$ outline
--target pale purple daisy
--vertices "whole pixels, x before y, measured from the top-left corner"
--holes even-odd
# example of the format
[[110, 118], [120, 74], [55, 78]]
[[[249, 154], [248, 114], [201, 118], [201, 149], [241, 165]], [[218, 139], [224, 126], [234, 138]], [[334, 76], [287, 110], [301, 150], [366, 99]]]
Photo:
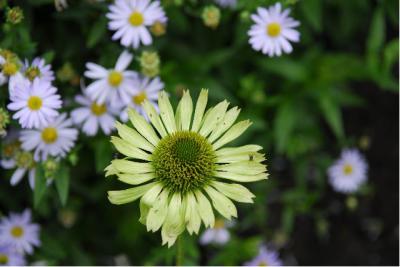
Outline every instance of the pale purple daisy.
[[222, 219], [217, 219], [215, 222], [214, 226], [215, 227], [206, 229], [200, 237], [200, 244], [205, 245], [212, 243], [213, 244], [222, 245], [226, 243], [230, 240], [230, 234], [227, 228], [231, 227], [232, 226], [232, 222], [230, 221], [226, 221]]
[[244, 265], [247, 266], [282, 266], [283, 264], [279, 257], [279, 255], [276, 251], [269, 249], [268, 250], [266, 246], [262, 246], [259, 248], [259, 252], [257, 256], [250, 261], [245, 263]]
[[341, 156], [328, 170], [329, 181], [335, 191], [343, 193], [351, 193], [357, 191], [362, 184], [366, 182], [367, 178], [368, 165], [364, 157], [358, 150], [354, 149], [344, 149], [341, 154]]
[[96, 80], [87, 87], [86, 91], [88, 96], [99, 104], [109, 103], [111, 106], [115, 107], [121, 105], [121, 103], [128, 103], [131, 96], [134, 92], [132, 86], [137, 78], [138, 74], [133, 71], [126, 70], [133, 59], [133, 55], [125, 51], [119, 56], [114, 69], [107, 69], [99, 65], [90, 62], [86, 64], [88, 70], [83, 74], [88, 78]]
[[51, 68], [51, 65], [46, 63], [44, 59], [39, 57], [35, 57], [30, 65], [29, 62], [26, 58], [24, 64], [22, 67], [21, 71], [28, 80], [32, 81], [36, 78], [38, 78], [48, 82], [52, 82], [55, 78], [54, 73]]
[[38, 129], [32, 130], [22, 130], [20, 139], [22, 143], [21, 147], [27, 151], [34, 151], [34, 161], [46, 160], [49, 155], [58, 158], [62, 158], [74, 147], [78, 134], [78, 130], [71, 127], [73, 124], [71, 119], [67, 119], [67, 115], [64, 113], [56, 118], [47, 125]]
[[31, 84], [21, 83], [17, 83], [12, 97], [11, 98], [11, 103], [6, 107], [10, 110], [17, 111], [13, 116], [13, 119], [18, 119], [20, 124], [24, 128], [39, 128], [48, 124], [52, 119], [58, 115], [57, 109], [61, 108], [62, 102], [59, 95], [57, 93], [57, 89], [48, 82], [40, 79], [35, 79]]
[[0, 219], [0, 245], [7, 245], [13, 247], [17, 252], [22, 253], [33, 254], [33, 247], [37, 247], [40, 245], [39, 234], [40, 229], [39, 225], [35, 224], [31, 222], [31, 211], [27, 209], [21, 214], [12, 213], [7, 217]]
[[82, 130], [85, 134], [89, 136], [93, 136], [97, 134], [100, 127], [104, 134], [109, 135], [115, 126], [115, 116], [119, 113], [120, 109], [114, 108], [107, 104], [98, 104], [94, 101], [89, 98], [86, 91], [83, 89], [83, 95], [78, 95], [74, 98], [76, 102], [82, 106], [75, 109], [71, 112], [71, 117], [74, 123], [78, 125], [82, 125]]
[[165, 24], [167, 20], [165, 13], [161, 6], [159, 1], [141, 0], [116, 0], [115, 3], [109, 6], [109, 13], [106, 15], [109, 20], [108, 28], [113, 31], [116, 31], [112, 37], [113, 41], [120, 39], [120, 43], [124, 46], [127, 47], [131, 46], [136, 49], [140, 46], [140, 42], [144, 45], [150, 45], [152, 42], [152, 38], [147, 27], [151, 27], [156, 22]]
[[26, 261], [23, 255], [17, 252], [12, 246], [8, 245], [1, 245], [0, 248], [0, 266], [22, 266], [26, 265]]
[[213, 0], [220, 6], [226, 8], [232, 8], [236, 7], [237, 3], [237, 0]]
[[275, 56], [281, 56], [282, 52], [287, 53], [291, 53], [293, 49], [289, 41], [294, 42], [299, 42], [300, 38], [300, 34], [297, 30], [293, 29], [301, 24], [299, 22], [288, 16], [290, 12], [290, 8], [282, 11], [281, 5], [278, 1], [275, 5], [268, 8], [259, 7], [257, 10], [257, 14], [252, 14], [251, 18], [255, 23], [248, 32], [250, 37], [249, 42], [255, 51], [262, 51], [263, 54], [267, 54], [271, 57]]
[[120, 116], [121, 120], [125, 122], [128, 120], [128, 112], [127, 112], [129, 108], [133, 108], [147, 119], [147, 116], [142, 105], [146, 99], [151, 103], [158, 112], [158, 107], [157, 103], [158, 97], [158, 93], [164, 88], [164, 84], [159, 77], [152, 79], [142, 76], [137, 81], [133, 86], [134, 90], [133, 96], [129, 99], [131, 100], [128, 104], [125, 109]]

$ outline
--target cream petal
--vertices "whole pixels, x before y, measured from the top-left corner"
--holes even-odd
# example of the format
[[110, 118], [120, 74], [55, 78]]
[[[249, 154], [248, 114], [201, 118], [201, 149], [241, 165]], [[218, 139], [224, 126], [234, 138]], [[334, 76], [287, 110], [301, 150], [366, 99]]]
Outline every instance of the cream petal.
[[121, 137], [124, 140], [139, 148], [143, 149], [150, 152], [154, 152], [155, 146], [153, 145], [143, 137], [135, 130], [129, 127], [118, 122], [116, 122], [116, 126], [118, 133]]
[[176, 127], [173, 109], [167, 95], [163, 90], [159, 94], [158, 103], [160, 111], [160, 115], [163, 121], [168, 133], [172, 133], [176, 131]]
[[132, 124], [141, 135], [149, 141], [152, 145], [156, 146], [160, 140], [159, 138], [152, 127], [151, 127], [143, 116], [139, 115], [137, 111], [133, 109], [129, 108], [128, 111], [128, 115]]
[[161, 119], [153, 105], [147, 100], [145, 100], [143, 104], [143, 107], [148, 117], [153, 125], [156, 129], [160, 135], [161, 137], [165, 137], [167, 134], [167, 133], [161, 120]]
[[144, 173], [148, 173], [153, 172], [153, 168], [151, 164], [147, 163], [135, 162], [124, 159], [117, 159], [110, 162], [113, 166], [118, 172], [134, 174]]
[[165, 189], [157, 196], [157, 197], [152, 207], [149, 211], [147, 216], [146, 223], [147, 231], [151, 231], [154, 232], [158, 230], [163, 224], [166, 218], [168, 211], [168, 199], [169, 191]]
[[126, 173], [117, 173], [118, 180], [128, 184], [135, 185], [141, 184], [149, 181], [155, 178], [157, 178], [156, 177], [155, 173], [151, 172], [149, 173], [130, 174]]
[[162, 228], [161, 234], [162, 234], [163, 245], [168, 243], [168, 247], [172, 246], [175, 242], [177, 237], [183, 232], [185, 228], [184, 211], [184, 206], [182, 203], [181, 194], [175, 193], [172, 197], [168, 206], [168, 213]]
[[250, 153], [256, 152], [262, 149], [262, 147], [258, 145], [244, 145], [246, 146], [234, 147], [230, 147], [222, 148], [216, 151], [216, 155], [220, 157], [235, 155], [235, 154]]
[[226, 113], [222, 121], [216, 127], [208, 138], [208, 139], [211, 143], [215, 141], [218, 138], [226, 131], [231, 127], [237, 118], [241, 110], [236, 107], [235, 107], [226, 112]]
[[211, 109], [210, 112], [206, 113], [206, 114], [203, 120], [202, 125], [199, 132], [202, 136], [206, 137], [214, 130], [216, 126], [224, 117], [229, 104], [230, 103], [225, 100], [224, 100]]
[[240, 161], [232, 163], [220, 165], [217, 165], [216, 170], [221, 171], [226, 171], [239, 174], [250, 175], [256, 175], [266, 171], [266, 166], [260, 163], [253, 161], [247, 160], [245, 161]]
[[195, 109], [194, 114], [193, 121], [192, 125], [191, 130], [195, 132], [198, 132], [200, 128], [204, 113], [207, 104], [208, 98], [208, 90], [204, 89], [202, 89], [198, 98]]
[[179, 127], [177, 122], [177, 125], [178, 129], [186, 131], [190, 130], [190, 126], [193, 109], [193, 104], [189, 91], [184, 91], [183, 96], [178, 106], [179, 108], [179, 113], [177, 108], [177, 114], [175, 115], [179, 115], [179, 118], [176, 120], [179, 121]]
[[186, 209], [185, 218], [186, 227], [189, 233], [190, 234], [194, 233], [198, 234], [201, 224], [201, 220], [200, 216], [198, 212], [198, 207], [195, 196], [194, 196], [192, 192], [188, 192], [185, 196]]
[[199, 191], [196, 191], [195, 194], [197, 200], [198, 212], [203, 222], [206, 227], [213, 227], [214, 225], [215, 219], [211, 204], [210, 204], [209, 200], [205, 197], [203, 193]]
[[230, 220], [232, 216], [233, 217], [237, 217], [237, 211], [235, 206], [234, 203], [222, 194], [211, 187], [207, 186], [204, 188], [210, 197], [215, 208], [221, 215]]
[[256, 196], [250, 192], [247, 188], [239, 184], [233, 184], [214, 181], [212, 181], [211, 184], [214, 187], [220, 192], [229, 198], [236, 201], [246, 203], [253, 203], [253, 198]]
[[124, 190], [112, 191], [108, 191], [108, 198], [111, 203], [118, 205], [128, 203], [133, 201], [139, 198], [151, 188], [155, 185], [155, 181], [154, 183], [144, 184], [146, 185], [139, 186]]
[[229, 172], [226, 172], [216, 171], [214, 175], [215, 177], [227, 179], [238, 182], [252, 182], [267, 179], [268, 175], [267, 173], [262, 173], [255, 175], [246, 175]]
[[230, 142], [238, 137], [252, 124], [249, 120], [245, 120], [237, 123], [230, 128], [220, 139], [213, 144], [214, 149], [216, 150], [224, 145], [229, 142]]
[[117, 150], [124, 155], [129, 157], [143, 160], [147, 161], [151, 161], [151, 159], [150, 154], [147, 153], [128, 142], [120, 138], [113, 136], [112, 135], [111, 140], [111, 141]]
[[265, 161], [265, 155], [257, 152], [249, 152], [251, 153], [246, 153], [234, 154], [221, 157], [222, 156], [217, 156], [217, 163], [234, 163], [240, 161], [251, 161], [259, 163]]

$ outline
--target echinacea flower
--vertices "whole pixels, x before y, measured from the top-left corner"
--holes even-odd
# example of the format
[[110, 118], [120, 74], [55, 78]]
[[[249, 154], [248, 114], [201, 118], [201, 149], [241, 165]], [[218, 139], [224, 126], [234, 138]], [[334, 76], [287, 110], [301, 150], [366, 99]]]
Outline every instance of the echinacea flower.
[[329, 181], [335, 191], [343, 193], [351, 193], [357, 191], [362, 184], [367, 180], [367, 176], [368, 166], [364, 158], [358, 150], [354, 149], [346, 149], [341, 152], [341, 157], [328, 169]]
[[300, 34], [297, 30], [293, 29], [301, 24], [287, 15], [291, 12], [289, 8], [282, 11], [281, 5], [278, 1], [275, 5], [268, 8], [259, 7], [257, 10], [257, 14], [252, 14], [251, 18], [255, 23], [248, 32], [250, 37], [249, 42], [255, 51], [262, 51], [263, 54], [267, 54], [271, 57], [275, 56], [281, 56], [282, 52], [287, 53], [291, 53], [293, 49], [289, 41], [294, 42], [299, 42], [300, 38]]
[[205, 245], [209, 244], [213, 244], [222, 245], [228, 242], [230, 238], [230, 234], [227, 228], [231, 227], [232, 226], [232, 222], [230, 221], [226, 222], [225, 220], [221, 219], [216, 219], [213, 228], [206, 229], [200, 237], [200, 244]]
[[0, 266], [22, 266], [26, 265], [26, 261], [23, 255], [17, 252], [12, 246], [8, 245], [0, 245]]
[[62, 113], [47, 125], [38, 129], [26, 130], [21, 131], [21, 135], [20, 139], [22, 143], [21, 147], [26, 151], [34, 151], [34, 161], [46, 160], [49, 155], [58, 158], [64, 158], [74, 145], [78, 135], [78, 130], [71, 127], [73, 124], [71, 119], [67, 118], [67, 114]]
[[74, 123], [78, 125], [82, 125], [82, 130], [85, 134], [89, 136], [93, 136], [97, 134], [100, 127], [104, 134], [109, 135], [115, 127], [115, 116], [119, 113], [119, 109], [114, 108], [107, 104], [98, 104], [94, 101], [89, 98], [86, 91], [83, 89], [83, 95], [78, 95], [75, 97], [75, 101], [82, 106], [75, 109], [71, 112], [71, 117]]
[[39, 234], [40, 227], [36, 224], [32, 223], [31, 212], [28, 208], [23, 213], [19, 214], [11, 213], [9, 217], [5, 217], [0, 220], [0, 245], [5, 245], [12, 246], [17, 252], [22, 253], [33, 254], [33, 247], [37, 247], [40, 245]]
[[135, 92], [131, 98], [131, 100], [128, 104], [126, 108], [121, 112], [120, 117], [123, 122], [126, 122], [128, 119], [128, 112], [129, 108], [134, 108], [138, 113], [142, 115], [147, 119], [146, 113], [142, 105], [145, 100], [148, 100], [155, 108], [158, 112], [158, 107], [156, 103], [158, 98], [158, 94], [164, 87], [164, 83], [157, 77], [152, 79], [145, 77], [140, 77], [135, 84], [134, 88]]
[[108, 26], [110, 30], [117, 31], [112, 35], [112, 40], [116, 40], [120, 39], [120, 43], [124, 46], [127, 47], [131, 46], [136, 49], [140, 46], [140, 42], [144, 45], [150, 45], [152, 42], [152, 38], [147, 27], [151, 27], [155, 22], [166, 24], [167, 18], [164, 11], [161, 6], [159, 1], [141, 0], [116, 0], [115, 3], [109, 6], [109, 12], [106, 16], [110, 20]]
[[83, 74], [88, 78], [96, 80], [87, 87], [87, 95], [93, 100], [100, 104], [108, 103], [113, 106], [118, 106], [122, 103], [128, 103], [133, 92], [132, 84], [135, 83], [138, 74], [135, 72], [126, 70], [133, 58], [133, 55], [124, 50], [119, 57], [114, 68], [108, 70], [101, 66], [90, 62], [86, 64], [88, 70]]
[[245, 263], [244, 265], [247, 266], [282, 266], [283, 264], [281, 260], [279, 258], [279, 254], [275, 251], [271, 249], [269, 249], [265, 246], [261, 246], [259, 249], [259, 253], [258, 254], [255, 258], [250, 261]]
[[46, 63], [44, 59], [39, 57], [37, 57], [33, 59], [33, 60], [30, 65], [27, 59], [25, 62], [21, 70], [21, 71], [24, 75], [29, 81], [33, 81], [36, 78], [38, 78], [48, 82], [52, 82], [55, 78], [54, 73], [51, 69], [51, 65]]
[[58, 90], [48, 82], [40, 79], [36, 79], [30, 84], [18, 83], [15, 88], [14, 94], [11, 98], [11, 103], [6, 107], [10, 110], [17, 111], [12, 118], [14, 119], [18, 119], [20, 124], [23, 128], [40, 128], [46, 125], [55, 117], [59, 114], [57, 109], [61, 108], [62, 101], [60, 99], [60, 95], [56, 94]]
[[159, 92], [158, 104], [160, 111], [160, 116], [148, 100], [143, 101], [143, 107], [151, 124], [135, 110], [129, 109], [128, 114], [133, 127], [117, 123], [116, 127], [120, 137], [113, 136], [111, 141], [119, 152], [128, 158], [113, 160], [106, 170], [106, 176], [117, 175], [119, 180], [134, 186], [128, 189], [108, 192], [108, 198], [114, 204], [124, 204], [140, 198], [141, 222], [147, 226], [147, 230], [155, 232], [161, 228], [162, 244], [173, 245], [177, 238], [186, 228], [190, 234], [199, 232], [202, 220], [206, 227], [213, 227], [215, 222], [213, 207], [224, 217], [229, 220], [233, 217], [237, 217], [237, 210], [231, 199], [239, 202], [252, 203], [254, 196], [248, 189], [236, 182], [252, 182], [267, 179], [266, 166], [261, 163], [266, 159], [259, 151], [263, 148], [258, 145], [249, 145], [237, 147], [223, 147], [241, 135], [252, 123], [247, 120], [235, 123], [240, 111], [236, 106], [228, 110], [229, 102], [223, 101], [205, 112], [208, 96], [208, 90], [202, 90], [194, 108], [190, 94], [186, 91], [174, 112], [167, 95], [164, 91]]

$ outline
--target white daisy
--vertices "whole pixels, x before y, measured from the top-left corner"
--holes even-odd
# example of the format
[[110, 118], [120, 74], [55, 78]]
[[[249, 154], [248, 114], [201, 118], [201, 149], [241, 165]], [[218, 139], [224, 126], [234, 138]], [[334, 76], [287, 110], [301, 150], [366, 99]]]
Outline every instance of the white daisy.
[[39, 57], [35, 57], [30, 65], [27, 59], [26, 59], [21, 71], [28, 80], [32, 81], [37, 77], [48, 82], [52, 82], [55, 78], [54, 73], [51, 68], [51, 64], [46, 64], [45, 60]]
[[363, 156], [358, 150], [354, 149], [346, 149], [341, 152], [341, 157], [328, 169], [329, 181], [335, 191], [345, 193], [351, 193], [357, 191], [360, 186], [367, 180], [367, 174], [368, 166]]
[[29, 209], [26, 209], [22, 214], [18, 214], [12, 213], [7, 217], [1, 219], [0, 224], [0, 245], [9, 245], [13, 247], [17, 252], [22, 253], [32, 254], [34, 246], [38, 247], [40, 245], [39, 234], [40, 229], [39, 225], [31, 223], [31, 213]]
[[125, 51], [119, 56], [114, 69], [110, 69], [108, 70], [101, 66], [94, 63], [86, 63], [87, 70], [84, 75], [89, 78], [96, 80], [87, 87], [87, 95], [99, 104], [109, 103], [114, 107], [122, 104], [123, 103], [128, 104], [130, 97], [134, 92], [132, 86], [138, 75], [136, 72], [126, 70], [132, 60], [133, 55]]
[[216, 219], [215, 222], [214, 226], [215, 227], [206, 229], [200, 237], [200, 242], [202, 245], [206, 245], [211, 243], [215, 244], [222, 245], [226, 243], [230, 240], [230, 234], [227, 228], [228, 228], [233, 225], [231, 221], [226, 221], [222, 219]]
[[276, 3], [275, 5], [268, 8], [259, 7], [257, 10], [257, 14], [252, 14], [251, 18], [255, 23], [248, 32], [250, 37], [249, 42], [255, 51], [262, 51], [263, 54], [267, 54], [271, 57], [275, 56], [282, 56], [282, 51], [285, 53], [291, 53], [293, 49], [289, 41], [294, 42], [299, 42], [300, 38], [300, 33], [292, 28], [299, 26], [299, 22], [288, 16], [290, 12], [290, 9], [281, 10], [281, 3]]
[[109, 12], [106, 16], [110, 20], [108, 26], [110, 30], [116, 31], [112, 37], [113, 41], [120, 39], [121, 44], [126, 47], [132, 46], [135, 49], [139, 47], [141, 42], [144, 45], [150, 45], [152, 42], [152, 38], [147, 27], [151, 27], [156, 22], [161, 23], [165, 23], [167, 20], [165, 13], [161, 6], [159, 1], [141, 0], [116, 0], [115, 3], [109, 6]]
[[35, 79], [28, 87], [26, 83], [18, 83], [15, 88], [15, 92], [11, 98], [11, 103], [7, 106], [9, 110], [17, 111], [13, 116], [14, 119], [19, 119], [19, 122], [23, 128], [40, 128], [48, 124], [52, 119], [58, 115], [57, 109], [61, 108], [62, 100], [61, 102], [60, 97], [57, 93], [57, 89], [48, 82], [40, 79]]
[[105, 104], [98, 104], [94, 101], [90, 100], [85, 90], [82, 95], [78, 95], [74, 98], [76, 102], [82, 106], [75, 109], [71, 112], [71, 117], [74, 123], [78, 125], [82, 125], [83, 123], [82, 131], [89, 136], [93, 136], [97, 134], [100, 127], [104, 133], [104, 134], [109, 135], [115, 126], [115, 116], [119, 113], [119, 109], [114, 108], [109, 105]]
[[128, 110], [130, 107], [133, 108], [147, 119], [147, 116], [142, 104], [145, 100], [149, 100], [149, 101], [156, 109], [158, 112], [158, 107], [157, 102], [158, 98], [158, 94], [164, 87], [164, 83], [158, 77], [151, 79], [147, 77], [140, 77], [134, 86], [135, 92], [131, 98], [131, 100], [126, 107], [126, 109], [121, 113], [120, 117], [123, 122], [126, 122], [128, 119]]
[[71, 119], [67, 119], [67, 115], [63, 113], [52, 121], [46, 126], [33, 130], [22, 130], [20, 139], [22, 143], [22, 148], [27, 151], [34, 151], [34, 161], [46, 160], [49, 155], [57, 158], [60, 157], [65, 157], [67, 153], [73, 147], [78, 135], [78, 129], [71, 128], [73, 123]]
[[220, 6], [226, 8], [232, 8], [236, 7], [237, 3], [237, 0], [213, 0]]

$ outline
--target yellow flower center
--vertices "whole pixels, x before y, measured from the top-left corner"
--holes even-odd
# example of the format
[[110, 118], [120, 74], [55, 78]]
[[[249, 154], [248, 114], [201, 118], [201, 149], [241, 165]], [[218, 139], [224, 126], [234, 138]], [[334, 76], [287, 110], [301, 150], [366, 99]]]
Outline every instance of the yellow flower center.
[[218, 220], [215, 220], [214, 228], [216, 229], [220, 229], [224, 228], [225, 224], [224, 220], [220, 219], [216, 219]]
[[8, 256], [4, 254], [1, 254], [0, 252], [0, 265], [7, 265], [8, 261]]
[[147, 96], [145, 92], [144, 91], [140, 93], [132, 97], [134, 98], [132, 99], [135, 104], [137, 105], [141, 105], [144, 100], [147, 99]]
[[54, 143], [57, 140], [58, 136], [57, 129], [56, 129], [52, 127], [46, 127], [48, 128], [44, 128], [44, 130], [42, 132], [42, 138], [45, 143], [48, 144]]
[[349, 164], [345, 164], [343, 167], [343, 171], [345, 175], [350, 175], [353, 171], [353, 167]]
[[25, 75], [30, 81], [32, 81], [37, 77], [39, 77], [41, 73], [40, 72], [40, 71], [38, 67], [30, 67], [26, 70]]
[[40, 97], [36, 96], [31, 96], [28, 100], [28, 104], [27, 102], [28, 107], [32, 110], [39, 110], [42, 106], [42, 99]]
[[119, 86], [123, 79], [123, 75], [119, 72], [115, 71], [111, 71], [108, 78], [109, 83], [114, 87], [115, 87]]
[[18, 226], [14, 226], [11, 230], [11, 235], [16, 238], [18, 238], [22, 237], [24, 233], [24, 229], [22, 227]]
[[106, 105], [104, 104], [102, 104], [100, 105], [94, 102], [91, 106], [91, 110], [93, 114], [97, 116], [101, 116], [103, 114], [107, 111]]
[[260, 261], [258, 265], [259, 266], [268, 266], [267, 262], [264, 260], [262, 261]]
[[7, 76], [11, 76], [15, 74], [18, 70], [18, 65], [17, 67], [16, 63], [11, 62], [7, 62], [3, 64], [3, 70], [4, 74], [9, 75]]
[[129, 20], [130, 24], [136, 27], [142, 25], [144, 21], [144, 17], [143, 16], [140, 12], [135, 11], [130, 15]]
[[281, 28], [280, 24], [276, 23], [271, 23], [267, 25], [267, 34], [271, 37], [277, 37], [281, 32]]

